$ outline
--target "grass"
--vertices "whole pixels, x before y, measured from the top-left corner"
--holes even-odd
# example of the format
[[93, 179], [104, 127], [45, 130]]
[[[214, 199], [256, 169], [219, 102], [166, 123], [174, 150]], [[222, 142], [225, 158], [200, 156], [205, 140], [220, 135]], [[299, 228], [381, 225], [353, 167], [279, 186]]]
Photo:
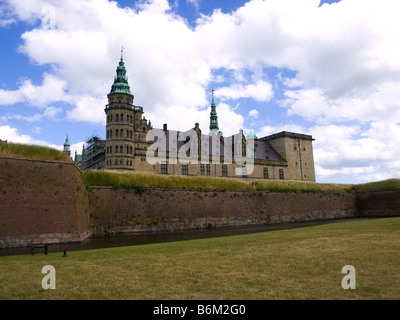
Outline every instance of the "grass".
[[260, 191], [264, 191], [287, 192], [349, 192], [353, 191], [353, 185], [349, 184], [320, 183], [304, 181], [282, 180], [258, 180], [256, 183], [256, 189]]
[[[82, 175], [85, 184], [89, 186], [104, 186], [118, 188], [159, 188], [182, 189], [199, 189], [220, 191], [231, 190], [250, 190], [284, 192], [335, 192], [370, 191], [400, 189], [400, 179], [390, 179], [382, 181], [360, 184], [333, 184], [302, 181], [278, 180], [268, 180], [260, 179], [250, 182], [231, 178], [199, 176], [170, 176], [147, 173], [140, 173], [108, 171], [84, 171]], [[0, 142], [0, 155], [14, 157], [23, 157], [33, 159], [51, 160], [60, 161], [70, 161], [69, 157], [61, 151], [51, 148], [42, 146], [22, 144]]]
[[[400, 250], [399, 242], [400, 218], [388, 218], [332, 224], [312, 227], [267, 232], [236, 236], [146, 245], [82, 251], [71, 251], [65, 259], [61, 252], [35, 255], [0, 257], [0, 299], [137, 299], [141, 300], [164, 299], [237, 299], [241, 300], [292, 299], [298, 300], [333, 299], [400, 299], [400, 276], [398, 269]], [[42, 267], [49, 264], [56, 268], [56, 290], [42, 290], [41, 281], [44, 276], [41, 272]], [[344, 265], [353, 265], [356, 270], [356, 290], [344, 290], [340, 284], [344, 276], [341, 272]]]
[[15, 157], [20, 157], [32, 159], [50, 160], [61, 161], [67, 161], [71, 159], [65, 154], [61, 151], [57, 150], [53, 148], [43, 146], [22, 144], [14, 143], [10, 143], [0, 142], [0, 155], [4, 156]]
[[249, 182], [240, 179], [211, 177], [203, 176], [180, 176], [162, 175], [150, 173], [127, 172], [109, 171], [106, 170], [102, 171], [83, 171], [82, 177], [85, 184], [89, 186], [104, 186], [118, 188], [133, 188], [137, 187], [148, 188], [190, 189], [211, 190], [221, 191], [230, 190], [253, 190], [264, 191], [287, 192], [343, 192], [364, 191], [400, 189], [400, 179], [392, 179], [376, 182], [364, 184], [350, 184], [320, 183], [303, 181], [283, 180], [266, 180], [260, 179]]
[[85, 184], [89, 186], [105, 186], [117, 188], [130, 188], [134, 187], [155, 188], [182, 189], [196, 189], [219, 190], [252, 190], [254, 189], [251, 184], [240, 180], [226, 178], [182, 176], [159, 175], [150, 173], [139, 173], [110, 171], [104, 170], [106, 171], [86, 171], [82, 172], [82, 177]]
[[380, 191], [389, 190], [400, 189], [400, 179], [388, 179], [386, 180], [380, 181], [361, 184], [355, 185], [354, 188], [357, 192], [374, 191]]

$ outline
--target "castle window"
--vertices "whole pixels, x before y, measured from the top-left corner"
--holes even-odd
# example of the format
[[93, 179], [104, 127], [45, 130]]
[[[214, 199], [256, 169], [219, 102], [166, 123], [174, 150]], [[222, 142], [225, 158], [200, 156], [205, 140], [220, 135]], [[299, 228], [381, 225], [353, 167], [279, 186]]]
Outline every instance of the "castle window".
[[210, 176], [210, 164], [206, 164], [206, 175], [209, 176]]
[[279, 170], [279, 177], [280, 179], [284, 179], [284, 172], [282, 168], [280, 169]]
[[205, 168], [204, 164], [200, 164], [200, 175], [205, 175]]
[[121, 159], [120, 161], [120, 165], [122, 165], [123, 164], [123, 160]]
[[119, 116], [120, 115], [116, 114], [116, 120], [114, 121], [119, 121]]
[[118, 165], [118, 160], [116, 158], [115, 163], [115, 165]]
[[119, 135], [119, 131], [120, 130], [116, 129], [116, 137], [120, 136]]
[[115, 146], [115, 153], [118, 153], [118, 146]]
[[133, 149], [131, 145], [130, 147], [130, 154], [134, 153], [133, 152]]
[[126, 146], [126, 153], [129, 154], [129, 146]]
[[123, 146], [120, 146], [120, 153], [123, 153]]
[[123, 120], [123, 114], [121, 114], [121, 118], [120, 118], [122, 122]]
[[113, 115], [111, 113], [110, 118], [110, 122], [114, 121], [113, 120]]
[[188, 175], [188, 164], [182, 164], [182, 175]]
[[168, 165], [166, 161], [162, 161], [161, 166], [161, 174], [168, 174]]
[[228, 176], [228, 170], [227, 165], [222, 165], [222, 176]]
[[264, 179], [269, 179], [269, 175], [268, 168], [263, 168], [263, 171]]

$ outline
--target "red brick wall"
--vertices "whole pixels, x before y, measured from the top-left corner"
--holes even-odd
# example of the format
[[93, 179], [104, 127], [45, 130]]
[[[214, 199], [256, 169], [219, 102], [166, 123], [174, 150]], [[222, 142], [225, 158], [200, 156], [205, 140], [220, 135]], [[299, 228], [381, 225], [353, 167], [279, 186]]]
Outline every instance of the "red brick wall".
[[129, 190], [106, 188], [91, 188], [91, 201], [92, 221], [95, 232], [109, 232], [175, 229], [206, 227], [209, 224], [216, 226], [254, 223], [304, 221], [354, 216], [356, 215], [354, 193], [332, 193], [328, 194], [253, 192], [229, 191], [224, 192], [150, 189], [140, 192]]
[[319, 220], [355, 216], [400, 216], [400, 190], [379, 192], [358, 193], [286, 193], [231, 191], [221, 192], [186, 190], [145, 189], [141, 190], [92, 187], [88, 191], [83, 184], [80, 174], [74, 163], [10, 158], [0, 156], [0, 247], [81, 240], [93, 233], [118, 232], [155, 231], [255, 224]]
[[10, 158], [0, 157], [0, 240], [15, 238], [18, 245], [18, 239], [25, 239], [21, 242], [27, 241], [40, 242], [44, 239], [49, 242], [55, 242], [55, 237], [63, 237], [68, 233], [72, 238], [88, 231], [90, 219], [86, 190], [81, 180], [80, 173], [74, 163]]
[[361, 216], [400, 216], [400, 190], [389, 190], [387, 191], [383, 191], [363, 192], [357, 193], [357, 200], [358, 214]]

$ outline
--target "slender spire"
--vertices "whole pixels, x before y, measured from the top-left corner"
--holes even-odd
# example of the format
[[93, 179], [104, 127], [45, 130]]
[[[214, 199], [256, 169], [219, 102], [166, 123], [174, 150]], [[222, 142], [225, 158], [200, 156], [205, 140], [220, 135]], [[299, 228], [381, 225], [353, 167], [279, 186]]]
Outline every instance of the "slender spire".
[[67, 146], [69, 147], [70, 145], [68, 137], [68, 135], [67, 135], [64, 143], [64, 147], [68, 147]]
[[218, 118], [216, 110], [216, 107], [214, 99], [214, 89], [212, 89], [212, 100], [211, 104], [210, 121], [210, 125], [209, 127], [210, 131], [210, 135], [217, 134], [218, 134], [219, 131]]
[[111, 90], [109, 94], [114, 93], [124, 93], [131, 94], [130, 89], [126, 75], [126, 71], [123, 59], [123, 53], [124, 49], [122, 46], [121, 51], [121, 58], [118, 66], [116, 70], [116, 77], [114, 77], [114, 82], [111, 88]]

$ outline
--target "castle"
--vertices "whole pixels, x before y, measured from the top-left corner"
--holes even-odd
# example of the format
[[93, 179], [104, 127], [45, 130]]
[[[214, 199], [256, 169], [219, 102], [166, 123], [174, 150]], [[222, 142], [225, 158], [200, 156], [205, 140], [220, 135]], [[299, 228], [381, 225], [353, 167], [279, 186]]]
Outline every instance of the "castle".
[[[75, 160], [79, 162], [82, 169], [87, 170], [96, 169], [119, 170], [127, 170], [172, 175], [179, 175], [253, 178], [315, 181], [315, 177], [312, 142], [313, 136], [285, 131], [261, 138], [252, 133], [244, 136], [242, 129], [235, 135], [224, 137], [219, 129], [217, 112], [214, 97], [214, 90], [212, 92], [209, 134], [203, 134], [197, 122], [193, 128], [184, 132], [169, 130], [166, 123], [161, 130], [153, 128], [151, 122], [144, 117], [143, 107], [133, 105], [134, 95], [130, 92], [122, 51], [113, 84], [108, 95], [108, 103], [105, 107], [106, 123], [106, 141], [94, 136], [84, 144], [81, 157], [75, 154]], [[63, 150], [69, 152], [68, 136]]]

